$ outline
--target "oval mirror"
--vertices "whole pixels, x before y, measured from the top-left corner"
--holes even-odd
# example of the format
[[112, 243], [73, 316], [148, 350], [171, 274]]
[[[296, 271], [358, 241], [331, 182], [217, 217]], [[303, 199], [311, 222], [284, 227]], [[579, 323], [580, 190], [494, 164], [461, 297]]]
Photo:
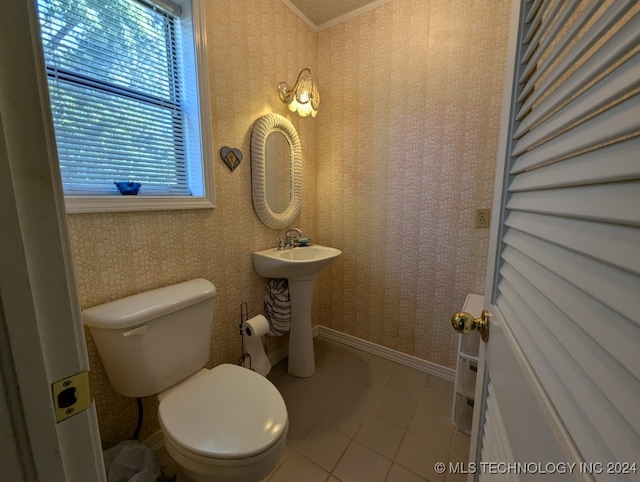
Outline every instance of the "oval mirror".
[[290, 164], [289, 143], [286, 137], [280, 132], [273, 131], [267, 137], [265, 145], [265, 165], [265, 175], [266, 197], [267, 204], [272, 211], [276, 214], [281, 214], [285, 212], [289, 205], [290, 197], [291, 174], [289, 164]]
[[299, 213], [301, 205], [302, 167], [302, 157], [300, 143], [297, 133], [293, 124], [281, 115], [271, 113], [259, 118], [254, 127], [251, 138], [252, 196], [255, 210], [262, 222], [267, 226], [273, 229], [282, 229], [292, 224]]

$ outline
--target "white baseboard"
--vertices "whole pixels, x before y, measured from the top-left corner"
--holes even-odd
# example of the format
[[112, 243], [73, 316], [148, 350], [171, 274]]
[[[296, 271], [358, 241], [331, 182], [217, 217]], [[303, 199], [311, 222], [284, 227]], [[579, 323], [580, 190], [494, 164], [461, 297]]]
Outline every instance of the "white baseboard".
[[279, 362], [288, 356], [288, 344], [285, 345], [285, 346], [279, 349], [268, 355], [268, 358], [272, 366], [276, 365]]
[[157, 451], [164, 447], [164, 442], [162, 430], [158, 430], [152, 434], [146, 439], [141, 443], [144, 445], [152, 449]]
[[385, 347], [323, 326], [318, 326], [318, 337], [337, 342], [395, 362], [415, 369], [447, 380], [454, 381], [455, 377], [455, 370]]

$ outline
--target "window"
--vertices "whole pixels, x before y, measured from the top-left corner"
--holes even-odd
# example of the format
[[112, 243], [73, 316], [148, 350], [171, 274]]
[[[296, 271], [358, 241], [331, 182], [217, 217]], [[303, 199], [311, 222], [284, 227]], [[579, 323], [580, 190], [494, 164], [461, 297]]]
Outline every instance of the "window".
[[[204, 16], [202, 0], [188, 0], [179, 4], [164, 0], [38, 0], [41, 31], [61, 175], [68, 211], [72, 212], [213, 207], [211, 155], [205, 45], [195, 39], [204, 39]], [[139, 196], [120, 196], [114, 182], [138, 182], [142, 185]]]

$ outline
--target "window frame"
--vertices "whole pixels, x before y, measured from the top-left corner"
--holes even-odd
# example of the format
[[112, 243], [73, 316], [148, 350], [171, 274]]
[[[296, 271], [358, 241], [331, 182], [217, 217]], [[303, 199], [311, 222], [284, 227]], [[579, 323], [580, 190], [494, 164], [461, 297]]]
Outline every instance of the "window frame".
[[[180, 23], [183, 33], [183, 46], [182, 59], [187, 63], [192, 63], [195, 75], [196, 91], [193, 96], [195, 100], [184, 109], [194, 112], [193, 116], [199, 124], [199, 134], [198, 139], [200, 155], [188, 160], [187, 170], [202, 170], [202, 196], [156, 195], [125, 196], [119, 195], [89, 195], [64, 193], [65, 203], [67, 213], [82, 213], [187, 209], [209, 209], [215, 207], [213, 160], [213, 148], [211, 136], [211, 128], [208, 73], [207, 66], [207, 44], [204, 0], [172, 0], [182, 8]], [[167, 9], [162, 0], [143, 0], [162, 9]]]

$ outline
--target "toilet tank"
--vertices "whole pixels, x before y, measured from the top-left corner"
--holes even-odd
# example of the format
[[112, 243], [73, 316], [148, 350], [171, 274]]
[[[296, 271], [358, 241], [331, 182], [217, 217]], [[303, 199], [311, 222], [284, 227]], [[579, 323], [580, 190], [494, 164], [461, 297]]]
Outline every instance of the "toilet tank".
[[205, 279], [196, 279], [134, 295], [87, 309], [82, 312], [83, 323], [89, 327], [110, 382], [116, 392], [129, 397], [142, 397], [158, 393], [201, 369], [209, 360], [211, 340], [213, 305], [215, 290], [214, 285]]

